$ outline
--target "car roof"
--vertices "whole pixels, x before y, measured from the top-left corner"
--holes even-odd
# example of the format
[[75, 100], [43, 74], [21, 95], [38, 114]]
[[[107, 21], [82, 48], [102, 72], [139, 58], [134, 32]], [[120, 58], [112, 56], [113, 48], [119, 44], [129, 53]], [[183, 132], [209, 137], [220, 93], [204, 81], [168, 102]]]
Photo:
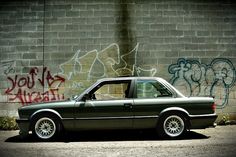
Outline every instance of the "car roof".
[[103, 78], [98, 80], [98, 82], [109, 81], [114, 81], [129, 80], [144, 79], [161, 79], [158, 77], [140, 77], [136, 76], [138, 77], [121, 77], [107, 78]]

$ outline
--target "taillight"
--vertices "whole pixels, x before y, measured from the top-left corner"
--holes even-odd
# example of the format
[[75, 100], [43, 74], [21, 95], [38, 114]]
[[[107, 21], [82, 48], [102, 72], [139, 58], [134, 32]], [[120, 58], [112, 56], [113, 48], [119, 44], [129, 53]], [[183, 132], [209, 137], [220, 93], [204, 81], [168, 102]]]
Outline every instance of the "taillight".
[[216, 108], [216, 104], [214, 102], [211, 107], [214, 112], [215, 112]]

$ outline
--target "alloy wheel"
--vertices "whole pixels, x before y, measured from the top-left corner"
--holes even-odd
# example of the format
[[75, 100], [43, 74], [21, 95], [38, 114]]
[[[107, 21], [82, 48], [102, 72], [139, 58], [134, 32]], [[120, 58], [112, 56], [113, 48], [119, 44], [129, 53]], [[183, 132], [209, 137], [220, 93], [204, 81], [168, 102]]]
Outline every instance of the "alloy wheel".
[[182, 118], [177, 115], [172, 115], [168, 117], [167, 117], [164, 122], [163, 125], [164, 131], [167, 135], [171, 137], [175, 137], [180, 136], [183, 132], [185, 128], [185, 124]]
[[42, 139], [50, 139], [55, 134], [56, 130], [56, 126], [53, 120], [49, 118], [45, 117], [41, 118], [36, 122], [35, 127], [35, 132], [38, 137]]

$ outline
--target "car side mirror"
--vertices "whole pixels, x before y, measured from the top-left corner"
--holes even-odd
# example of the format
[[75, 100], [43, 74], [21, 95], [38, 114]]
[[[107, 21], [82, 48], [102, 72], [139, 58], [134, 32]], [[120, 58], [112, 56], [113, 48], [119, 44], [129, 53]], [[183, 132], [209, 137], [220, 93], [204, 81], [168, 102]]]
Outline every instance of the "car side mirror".
[[88, 93], [84, 95], [82, 99], [84, 101], [88, 100], [89, 98], [89, 94]]

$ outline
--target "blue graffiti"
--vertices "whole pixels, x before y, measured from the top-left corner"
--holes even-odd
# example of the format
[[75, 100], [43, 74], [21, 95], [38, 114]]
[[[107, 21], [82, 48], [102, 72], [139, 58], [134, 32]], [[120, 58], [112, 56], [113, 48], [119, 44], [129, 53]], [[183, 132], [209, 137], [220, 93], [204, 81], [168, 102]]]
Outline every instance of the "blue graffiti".
[[204, 64], [197, 60], [193, 60], [181, 58], [174, 64], [170, 65], [168, 69], [169, 73], [173, 75], [170, 81], [173, 85], [182, 91], [185, 95], [190, 96], [213, 96], [216, 102], [218, 108], [224, 108], [228, 104], [229, 96], [229, 91], [234, 85], [236, 81], [236, 74], [235, 67], [229, 59], [221, 58], [217, 58], [212, 60], [211, 64]]

